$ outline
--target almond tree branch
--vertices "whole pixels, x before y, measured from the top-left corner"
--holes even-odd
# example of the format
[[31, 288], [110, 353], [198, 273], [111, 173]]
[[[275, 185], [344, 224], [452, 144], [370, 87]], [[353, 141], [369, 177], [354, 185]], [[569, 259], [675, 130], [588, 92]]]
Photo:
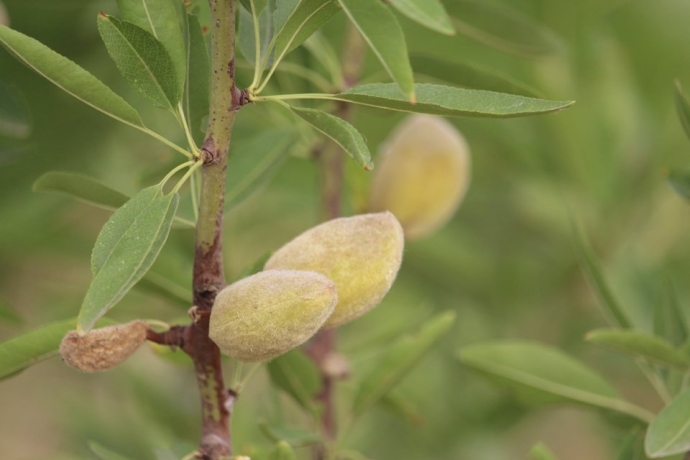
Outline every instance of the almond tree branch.
[[230, 430], [230, 413], [235, 397], [229, 394], [224, 382], [219, 348], [209, 338], [209, 317], [216, 295], [225, 285], [222, 250], [223, 211], [228, 150], [236, 111], [240, 108], [240, 93], [235, 83], [235, 0], [209, 0], [211, 12], [212, 40], [211, 102], [208, 129], [201, 150], [202, 165], [199, 209], [196, 236], [193, 275], [193, 298], [194, 306], [190, 312], [194, 322], [184, 331], [182, 348], [194, 361], [202, 408], [202, 425], [200, 447], [197, 458], [208, 460], [218, 460], [231, 455]]

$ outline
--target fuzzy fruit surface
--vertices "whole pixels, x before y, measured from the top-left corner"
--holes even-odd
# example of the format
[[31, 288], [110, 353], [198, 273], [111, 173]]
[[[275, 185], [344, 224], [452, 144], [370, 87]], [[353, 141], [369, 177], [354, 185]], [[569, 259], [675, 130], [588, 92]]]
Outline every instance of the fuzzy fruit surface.
[[61, 342], [60, 353], [65, 363], [84, 372], [96, 372], [108, 370], [116, 366], [131, 356], [146, 340], [147, 326], [143, 321], [134, 321], [124, 324], [95, 329], [84, 335], [80, 335], [75, 331], [68, 332]]
[[378, 304], [390, 288], [397, 275], [402, 259], [404, 244], [403, 230], [394, 215], [387, 212], [334, 219], [321, 224], [301, 234], [278, 250], [266, 263], [265, 269], [282, 269], [311, 270], [322, 274], [333, 280], [338, 290], [338, 303], [324, 327], [335, 327], [350, 321], [366, 313]]
[[285, 353], [303, 343], [318, 331], [332, 312], [338, 298], [335, 284], [325, 276], [312, 271], [284, 270], [268, 270], [248, 277], [236, 282], [222, 290], [216, 298], [210, 317], [209, 336], [225, 354], [244, 362], [256, 362], [270, 359]]
[[464, 138], [455, 127], [443, 118], [429, 115], [413, 115], [400, 124], [391, 135], [377, 161], [370, 193], [369, 211], [390, 211], [399, 219], [408, 239], [418, 239], [434, 233], [450, 219], [465, 196], [470, 182], [471, 164], [469, 148]]

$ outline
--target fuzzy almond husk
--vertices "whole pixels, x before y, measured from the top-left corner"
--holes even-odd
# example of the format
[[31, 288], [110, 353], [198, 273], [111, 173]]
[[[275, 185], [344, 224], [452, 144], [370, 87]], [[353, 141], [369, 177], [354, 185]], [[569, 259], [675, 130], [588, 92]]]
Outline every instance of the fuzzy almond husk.
[[388, 210], [394, 213], [400, 222], [408, 240], [423, 238], [434, 233], [450, 219], [460, 205], [469, 187], [471, 174], [471, 159], [468, 145], [461, 133], [450, 123], [441, 117], [429, 115], [413, 115], [400, 124], [391, 135], [377, 161], [370, 192], [368, 209], [373, 212]]
[[227, 287], [216, 296], [210, 319], [209, 336], [225, 354], [244, 362], [254, 362], [268, 360], [284, 353], [302, 344], [318, 331], [332, 312], [338, 300], [335, 284], [325, 276], [311, 271], [283, 270], [268, 270], [245, 278]]
[[279, 249], [265, 264], [265, 269], [286, 269], [311, 270], [322, 274], [333, 280], [337, 287], [339, 300], [333, 313], [323, 327], [330, 328], [346, 323], [366, 313], [379, 303], [390, 288], [397, 275], [402, 259], [404, 244], [403, 230], [394, 215], [388, 212], [334, 219], [321, 224], [303, 233]]
[[69, 331], [61, 342], [60, 353], [64, 361], [69, 365], [84, 372], [97, 372], [109, 370], [129, 358], [145, 341], [148, 327], [144, 321], [134, 321], [124, 324], [95, 329], [82, 336], [76, 331]]

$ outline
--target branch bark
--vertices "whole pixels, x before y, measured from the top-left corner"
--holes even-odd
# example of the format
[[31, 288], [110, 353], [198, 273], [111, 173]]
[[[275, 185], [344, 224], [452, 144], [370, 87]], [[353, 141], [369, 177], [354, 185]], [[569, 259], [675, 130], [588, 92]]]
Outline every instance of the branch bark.
[[209, 323], [210, 313], [217, 293], [225, 287], [222, 247], [223, 227], [223, 213], [228, 150], [236, 111], [241, 107], [241, 93], [235, 85], [235, 0], [209, 0], [212, 23], [212, 46], [211, 101], [208, 130], [201, 151], [202, 162], [199, 213], [196, 235], [193, 275], [193, 298], [194, 306], [190, 312], [193, 322], [184, 332], [181, 348], [193, 359], [201, 399], [202, 413], [201, 441], [198, 458], [208, 460], [217, 460], [231, 455], [230, 416], [236, 395], [228, 393], [224, 382], [219, 348], [209, 339]]

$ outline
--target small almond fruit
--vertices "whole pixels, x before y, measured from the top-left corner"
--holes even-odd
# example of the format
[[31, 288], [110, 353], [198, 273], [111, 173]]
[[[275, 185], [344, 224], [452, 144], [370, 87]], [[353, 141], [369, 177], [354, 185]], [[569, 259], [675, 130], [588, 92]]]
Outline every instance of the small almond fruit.
[[413, 115], [401, 123], [391, 135], [378, 159], [371, 186], [368, 209], [373, 212], [388, 210], [395, 214], [404, 229], [406, 238], [411, 240], [429, 236], [445, 224], [453, 215], [466, 194], [470, 182], [471, 164], [469, 148], [464, 138], [453, 125], [441, 117], [429, 115]]
[[335, 284], [325, 276], [312, 271], [282, 270], [268, 270], [248, 277], [236, 282], [222, 290], [216, 297], [210, 319], [209, 336], [225, 354], [244, 362], [254, 362], [272, 359], [302, 344], [318, 331], [332, 312], [337, 300]]
[[77, 331], [71, 331], [66, 334], [61, 343], [59, 351], [64, 361], [69, 365], [84, 372], [97, 372], [111, 369], [127, 359], [145, 342], [148, 327], [144, 321], [134, 321], [124, 324], [95, 329], [81, 336]]
[[324, 326], [328, 328], [335, 327], [350, 321], [364, 314], [377, 305], [388, 291], [395, 279], [401, 263], [404, 244], [403, 230], [394, 215], [387, 212], [335, 219], [321, 224], [301, 234], [278, 250], [265, 264], [265, 269], [278, 269], [311, 270], [322, 274], [333, 280], [338, 290], [338, 303], [333, 313]]

